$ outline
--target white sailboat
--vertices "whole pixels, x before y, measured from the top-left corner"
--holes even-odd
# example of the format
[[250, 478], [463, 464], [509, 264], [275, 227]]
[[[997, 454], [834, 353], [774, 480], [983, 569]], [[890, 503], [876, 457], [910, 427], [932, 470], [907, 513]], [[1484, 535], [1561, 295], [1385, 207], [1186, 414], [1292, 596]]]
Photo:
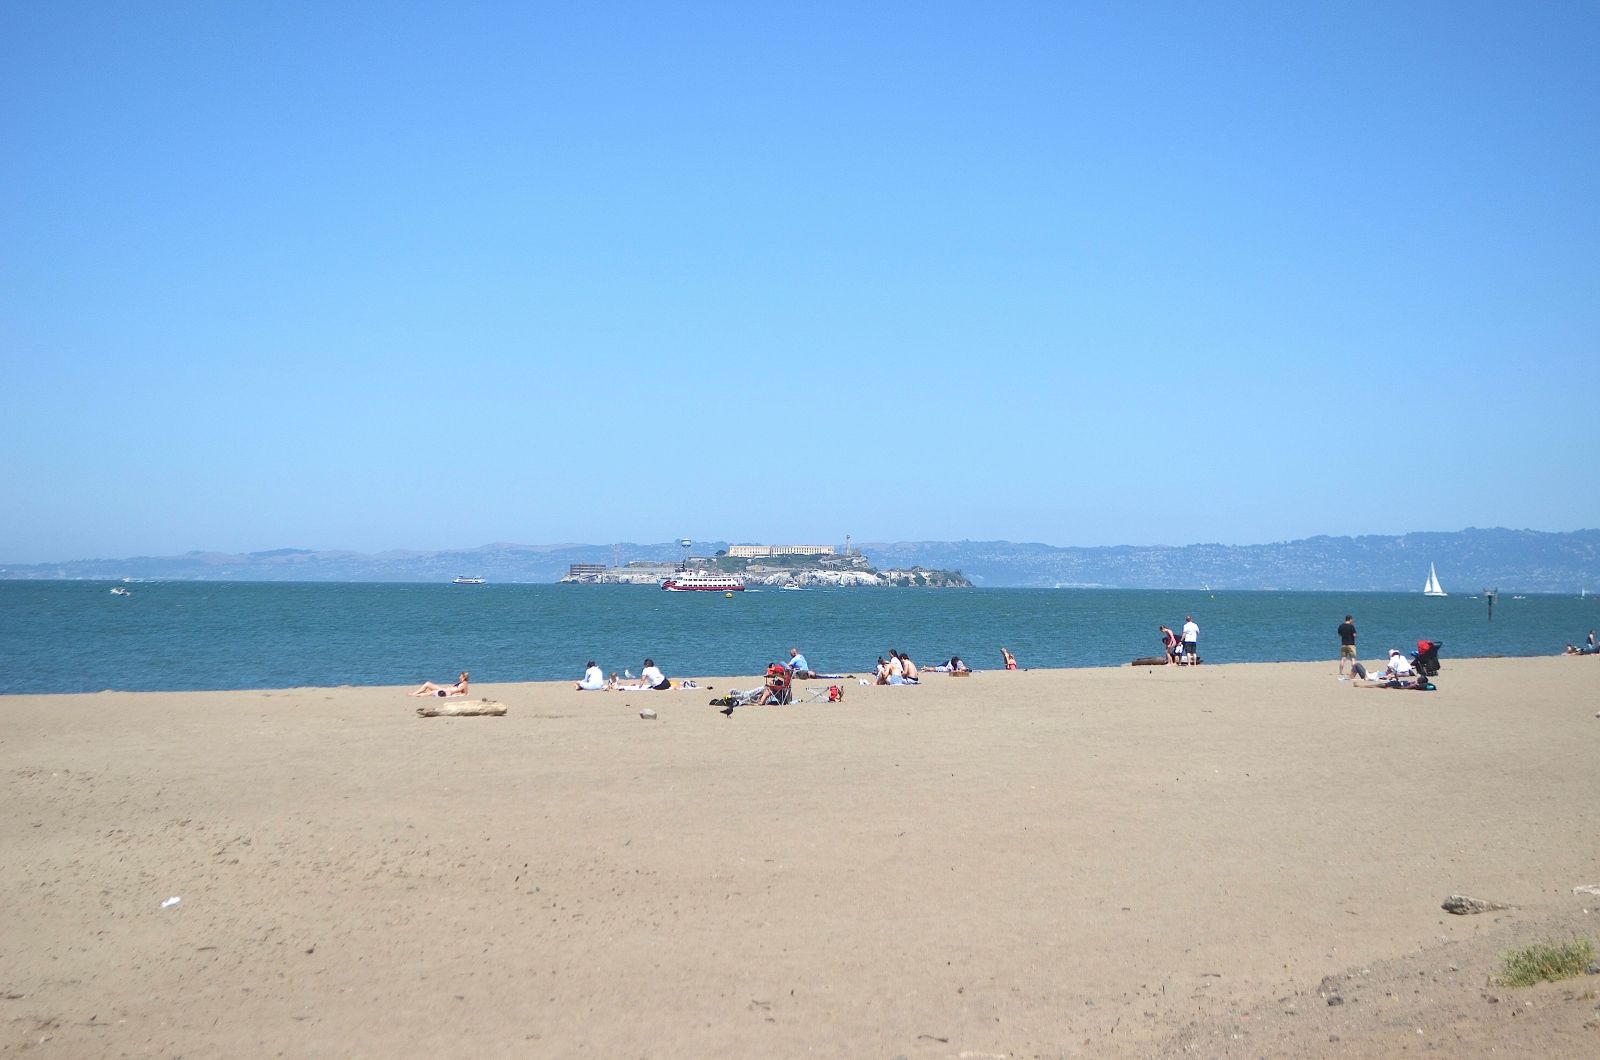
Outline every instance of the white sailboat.
[[1433, 597], [1444, 597], [1448, 595], [1442, 588], [1436, 574], [1434, 564], [1430, 563], [1430, 571], [1429, 576], [1423, 591], [1423, 595]]

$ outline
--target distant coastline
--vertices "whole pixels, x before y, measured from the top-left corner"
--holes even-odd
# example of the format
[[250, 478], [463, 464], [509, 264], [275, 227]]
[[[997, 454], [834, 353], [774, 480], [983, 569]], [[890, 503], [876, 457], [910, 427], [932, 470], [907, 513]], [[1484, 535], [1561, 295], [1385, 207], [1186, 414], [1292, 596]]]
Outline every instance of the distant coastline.
[[[1196, 544], [1177, 546], [1071, 546], [993, 541], [859, 543], [857, 550], [876, 570], [958, 572], [977, 587], [1099, 586], [1103, 588], [1419, 592], [1432, 564], [1451, 592], [1472, 594], [1491, 587], [1501, 591], [1600, 596], [1600, 528], [1563, 532], [1470, 528], [1462, 531], [1409, 533], [1397, 536], [1329, 537], [1250, 545]], [[464, 570], [483, 575], [491, 584], [558, 582], [577, 564], [616, 566], [631, 562], [673, 565], [683, 559], [680, 542], [528, 545], [498, 542], [470, 549], [368, 553], [340, 550], [279, 549], [244, 554], [196, 551], [174, 556], [83, 559], [31, 564], [0, 564], [0, 580], [120, 580], [124, 578], [203, 581], [448, 582]], [[696, 551], [713, 552], [731, 547], [724, 541], [695, 542]]]

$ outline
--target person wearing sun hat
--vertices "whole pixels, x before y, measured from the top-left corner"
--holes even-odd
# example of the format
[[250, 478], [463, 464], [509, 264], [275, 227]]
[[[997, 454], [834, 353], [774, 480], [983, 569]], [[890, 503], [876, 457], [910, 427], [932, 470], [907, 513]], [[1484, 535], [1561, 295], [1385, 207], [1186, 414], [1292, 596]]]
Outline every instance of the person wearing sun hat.
[[1400, 650], [1396, 648], [1390, 648], [1388, 666], [1384, 672], [1385, 676], [1392, 679], [1413, 676], [1414, 671], [1411, 664]]

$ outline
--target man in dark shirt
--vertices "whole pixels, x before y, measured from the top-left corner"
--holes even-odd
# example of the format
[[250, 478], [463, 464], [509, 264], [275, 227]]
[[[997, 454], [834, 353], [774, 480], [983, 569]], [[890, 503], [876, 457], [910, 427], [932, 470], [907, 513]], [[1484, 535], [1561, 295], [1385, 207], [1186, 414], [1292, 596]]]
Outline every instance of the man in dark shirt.
[[1347, 614], [1342, 624], [1338, 626], [1337, 631], [1341, 644], [1339, 668], [1340, 675], [1344, 676], [1346, 672], [1346, 665], [1356, 663], [1356, 642], [1357, 632], [1353, 622], [1353, 616]]

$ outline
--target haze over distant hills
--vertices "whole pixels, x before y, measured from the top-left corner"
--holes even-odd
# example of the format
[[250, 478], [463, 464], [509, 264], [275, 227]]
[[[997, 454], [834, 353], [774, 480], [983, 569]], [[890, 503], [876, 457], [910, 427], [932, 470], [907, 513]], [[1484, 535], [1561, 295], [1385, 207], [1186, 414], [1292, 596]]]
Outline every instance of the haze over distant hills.
[[[1471, 529], [1395, 536], [1325, 537], [1257, 545], [1117, 546], [1079, 547], [997, 541], [867, 543], [858, 546], [875, 567], [959, 570], [981, 587], [1091, 586], [1117, 588], [1181, 588], [1382, 591], [1420, 590], [1432, 562], [1448, 592], [1476, 592], [1487, 586], [1509, 591], [1569, 593], [1600, 592], [1600, 529], [1555, 533], [1528, 530]], [[640, 560], [673, 562], [682, 554], [677, 542], [650, 544], [490, 544], [466, 550], [365, 552], [284, 549], [244, 554], [192, 552], [177, 556], [84, 560], [0, 567], [0, 579], [154, 579], [274, 581], [446, 581], [458, 574], [480, 575], [492, 582], [555, 582], [572, 564]], [[693, 552], [702, 556], [727, 547], [726, 542], [696, 541]]]

